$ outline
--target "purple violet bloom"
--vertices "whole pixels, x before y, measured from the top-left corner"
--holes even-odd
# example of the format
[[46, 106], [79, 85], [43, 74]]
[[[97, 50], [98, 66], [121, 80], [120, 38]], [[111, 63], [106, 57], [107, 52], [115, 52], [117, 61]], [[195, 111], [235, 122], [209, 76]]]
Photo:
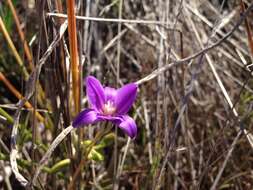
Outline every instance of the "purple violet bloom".
[[132, 83], [125, 85], [119, 89], [115, 89], [110, 87], [103, 87], [99, 81], [93, 76], [88, 76], [86, 79], [86, 91], [90, 108], [84, 110], [77, 115], [73, 122], [73, 127], [78, 127], [81, 125], [85, 125], [92, 124], [96, 123], [100, 121], [110, 121], [120, 128], [131, 138], [135, 138], [137, 134], [137, 127], [135, 121], [129, 116], [127, 114], [136, 98], [137, 92], [137, 85], [134, 83]]

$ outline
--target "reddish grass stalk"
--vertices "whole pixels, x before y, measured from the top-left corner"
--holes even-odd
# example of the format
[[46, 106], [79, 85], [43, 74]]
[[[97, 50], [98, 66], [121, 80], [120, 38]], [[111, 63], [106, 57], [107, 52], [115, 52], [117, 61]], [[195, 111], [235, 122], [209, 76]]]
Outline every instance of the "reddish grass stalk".
[[[11, 83], [2, 73], [1, 71], [0, 74], [0, 81], [4, 81], [3, 82], [6, 86], [19, 100], [24, 98], [21, 94]], [[45, 120], [41, 114], [36, 111], [36, 113], [35, 111], [36, 116], [40, 122], [44, 122], [44, 120]], [[27, 101], [25, 104], [26, 107], [30, 109], [34, 109], [32, 105]]]
[[[253, 40], [252, 31], [250, 25], [248, 21], [248, 19], [246, 16], [245, 21], [245, 25], [247, 33], [249, 46], [252, 56], [253, 54]], [[240, 5], [241, 3], [241, 10], [243, 14], [245, 11], [245, 5], [242, 0], [241, 0]]]
[[70, 48], [71, 64], [72, 77], [72, 81], [73, 87], [72, 85], [73, 90], [73, 94], [75, 110], [75, 114], [77, 114], [80, 110], [80, 97], [79, 88], [80, 84], [79, 75], [79, 60], [77, 44], [77, 36], [76, 27], [75, 8], [75, 1], [71, 0], [67, 0], [67, 6], [68, 24], [69, 44]]
[[[75, 110], [74, 111], [74, 115], [78, 115], [77, 114], [80, 110], [80, 88], [79, 69], [79, 59], [78, 52], [77, 35], [76, 26], [75, 7], [75, 0], [67, 0], [67, 5], [68, 25], [69, 44], [70, 52], [71, 65], [72, 79], [72, 89], [74, 102], [74, 106]], [[80, 133], [79, 138], [83, 136], [83, 130], [81, 130]], [[74, 172], [74, 166], [72, 162], [72, 172]]]
[[14, 18], [14, 20], [16, 24], [20, 38], [24, 47], [25, 54], [28, 60], [30, 69], [32, 70], [34, 67], [32, 60], [32, 57], [29, 47], [25, 38], [25, 36], [21, 28], [21, 25], [15, 9], [11, 0], [7, 0], [7, 2], [10, 8]]

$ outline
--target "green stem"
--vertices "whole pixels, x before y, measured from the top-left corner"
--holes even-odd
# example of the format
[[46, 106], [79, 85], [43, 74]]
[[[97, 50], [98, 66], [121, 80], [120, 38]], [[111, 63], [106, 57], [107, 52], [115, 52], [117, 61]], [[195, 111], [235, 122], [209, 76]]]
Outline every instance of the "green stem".
[[4, 116], [9, 123], [13, 124], [14, 122], [14, 118], [13, 120], [12, 116], [9, 115], [4, 109], [0, 108], [0, 115]]

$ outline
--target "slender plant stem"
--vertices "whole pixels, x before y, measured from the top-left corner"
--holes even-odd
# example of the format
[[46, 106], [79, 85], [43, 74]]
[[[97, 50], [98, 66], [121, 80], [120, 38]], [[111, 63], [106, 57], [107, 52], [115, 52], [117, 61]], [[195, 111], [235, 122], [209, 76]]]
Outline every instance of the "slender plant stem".
[[0, 108], [0, 115], [4, 116], [9, 123], [13, 124], [14, 122], [14, 120], [4, 109]]
[[93, 146], [106, 134], [110, 131], [111, 131], [111, 130], [113, 126], [112, 125], [106, 129], [105, 127], [104, 129], [99, 131], [92, 142], [87, 149], [84, 157], [79, 164], [73, 176], [73, 178], [69, 185], [67, 189], [69, 190], [73, 189], [73, 187], [78, 176], [85, 163], [87, 160], [89, 154], [92, 149]]
[[[71, 70], [72, 76], [72, 92], [74, 104], [74, 115], [77, 115], [80, 111], [80, 88], [79, 69], [79, 58], [78, 53], [77, 34], [76, 27], [75, 8], [75, 0], [67, 0], [67, 4], [68, 26], [69, 46], [70, 50]], [[75, 162], [72, 162], [72, 173], [74, 172], [74, 168]], [[79, 139], [81, 135], [82, 137], [83, 131], [82, 133], [82, 128], [80, 132], [79, 130]]]
[[70, 47], [71, 67], [72, 74], [73, 92], [74, 101], [75, 111], [75, 116], [80, 110], [80, 103], [79, 105], [80, 99], [80, 95], [79, 91], [80, 87], [79, 82], [80, 84], [79, 77], [79, 59], [78, 55], [77, 38], [76, 24], [75, 11], [75, 1], [73, 0], [68, 0], [67, 3], [68, 24], [69, 43]]

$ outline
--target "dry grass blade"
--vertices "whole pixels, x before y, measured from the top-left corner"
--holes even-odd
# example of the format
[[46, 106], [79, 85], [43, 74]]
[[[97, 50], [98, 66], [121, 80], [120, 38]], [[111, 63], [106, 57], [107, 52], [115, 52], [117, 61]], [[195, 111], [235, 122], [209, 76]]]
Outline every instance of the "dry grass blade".
[[[163, 162], [159, 176], [157, 182], [156, 181], [153, 189], [155, 189], [159, 188], [162, 175], [164, 171], [165, 167], [166, 164], [169, 158], [171, 151], [170, 153], [171, 146], [175, 145], [174, 144], [175, 132], [178, 128], [179, 124], [181, 123], [181, 119], [188, 103], [189, 97], [190, 96], [192, 95], [193, 91], [193, 82], [196, 81], [198, 73], [199, 73], [201, 68], [203, 64], [203, 59], [205, 54], [201, 54], [200, 58], [198, 61], [197, 67], [196, 69], [191, 76], [191, 78], [190, 83], [185, 96], [183, 99], [182, 104], [183, 104], [180, 111], [176, 121], [175, 124], [172, 134], [173, 137], [171, 139], [170, 145]], [[238, 117], [238, 114], [234, 108], [234, 106], [228, 95], [217, 74], [213, 67], [212, 67], [212, 71], [216, 74], [215, 76], [220, 86], [231, 109], [232, 109], [235, 116]], [[200, 42], [200, 38], [197, 31], [196, 32], [196, 28], [191, 20], [192, 19], [188, 19], [193, 26], [193, 30], [197, 36], [197, 38]], [[228, 34], [233, 31], [236, 31], [234, 30], [236, 26], [238, 27], [243, 21], [245, 18], [243, 20], [241, 16], [241, 18], [237, 23], [235, 27], [226, 35], [224, 36], [228, 37]], [[207, 45], [211, 37], [215, 31], [214, 29], [211, 34], [207, 39]], [[201, 46], [204, 50], [204, 47], [201, 43]], [[251, 8], [253, 7], [253, 4], [251, 4]], [[209, 59], [209, 64], [211, 65], [210, 61]], [[250, 8], [247, 10], [248, 12], [250, 9]], [[189, 14], [188, 12], [188, 16], [189, 18]], [[186, 11], [187, 13], [187, 8]]]
[[41, 71], [42, 66], [46, 63], [45, 62], [56, 46], [62, 37], [64, 33], [67, 28], [67, 22], [65, 21], [61, 26], [59, 32], [59, 33], [54, 40], [50, 45], [47, 50], [42, 57], [39, 62], [38, 65], [36, 65], [35, 69], [30, 76], [29, 80], [28, 81], [28, 89], [27, 89], [25, 97], [17, 103], [18, 109], [16, 112], [15, 117], [14, 124], [12, 129], [11, 140], [11, 146], [10, 161], [12, 169], [17, 179], [23, 186], [27, 186], [28, 185], [28, 181], [21, 175], [17, 167], [17, 162], [18, 150], [17, 146], [16, 141], [18, 134], [18, 129], [21, 109], [26, 102], [26, 101], [30, 99], [33, 94], [35, 89], [33, 87], [35, 86], [36, 82], [37, 81]]
[[35, 184], [40, 173], [42, 168], [43, 168], [50, 158], [52, 154], [55, 149], [69, 133], [74, 130], [73, 126], [68, 126], [70, 127], [65, 128], [54, 140], [51, 144], [49, 148], [40, 161], [34, 175], [32, 180], [31, 182], [31, 186], [35, 185]]
[[[14, 174], [16, 178], [20, 183], [22, 186], [26, 187], [28, 184], [28, 182], [19, 171], [17, 164], [18, 150], [17, 143], [16, 143], [18, 131], [19, 122], [20, 112], [21, 111], [17, 112], [16, 113], [14, 123], [11, 136], [11, 144], [10, 161], [11, 167]], [[20, 104], [25, 104], [25, 101], [20, 100]]]
[[189, 56], [180, 60], [175, 60], [171, 63], [160, 68], [155, 70], [151, 73], [145, 77], [135, 82], [139, 85], [141, 84], [151, 80], [155, 78], [160, 75], [160, 74], [173, 67], [174, 66], [178, 66], [184, 64], [188, 64], [189, 61], [196, 58], [201, 55], [218, 46], [231, 36], [234, 32], [240, 26], [244, 20], [250, 13], [253, 8], [253, 4], [251, 4], [248, 8], [236, 23], [236, 25], [223, 37], [219, 40], [215, 42], [211, 45], [204, 48], [204, 49], [192, 54], [192, 55]]
[[[108, 18], [90, 17], [80, 16], [76, 16], [76, 19], [80, 20], [84, 20], [100, 22], [112, 22], [121, 23], [138, 24], [149, 24], [154, 25], [152, 24], [158, 25], [162, 25], [166, 26], [169, 24], [166, 22], [164, 22], [152, 20], [133, 20], [118, 18]], [[49, 13], [46, 15], [50, 16], [62, 18], [67, 18], [69, 17], [65, 14], [55, 13]]]

